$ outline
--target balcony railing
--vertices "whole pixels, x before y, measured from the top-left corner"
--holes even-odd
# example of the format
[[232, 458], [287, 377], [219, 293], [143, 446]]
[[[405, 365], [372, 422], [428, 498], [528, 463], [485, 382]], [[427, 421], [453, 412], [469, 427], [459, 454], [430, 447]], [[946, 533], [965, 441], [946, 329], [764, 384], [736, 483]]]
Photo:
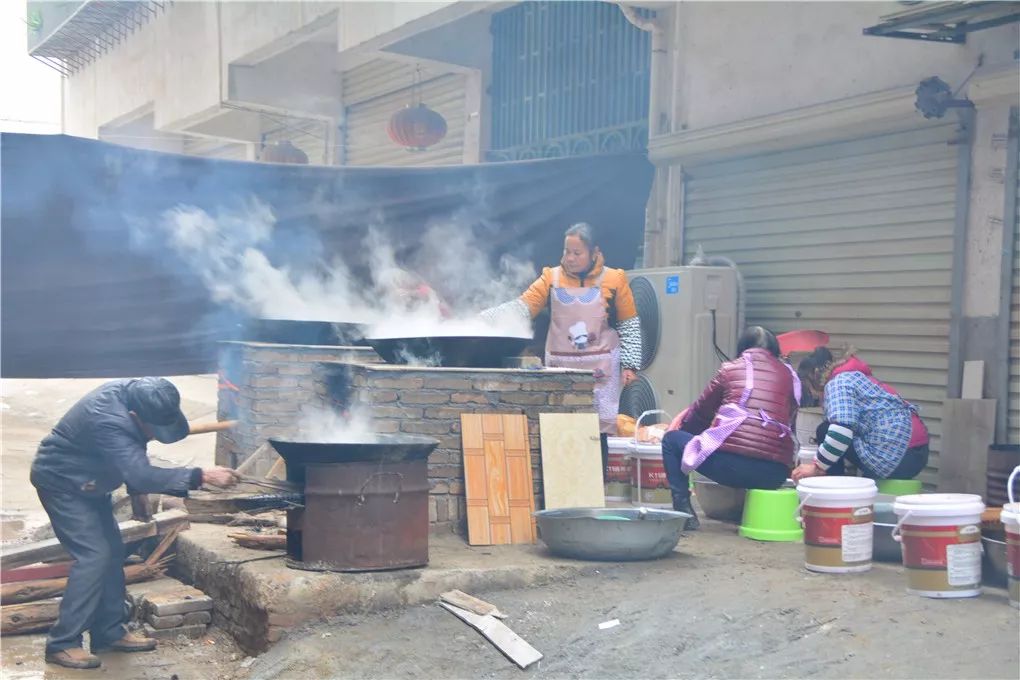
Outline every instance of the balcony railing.
[[112, 49], [171, 4], [171, 0], [139, 0], [123, 1], [101, 0], [81, 0], [70, 2], [59, 2], [28, 0], [27, 7], [28, 52], [33, 57], [67, 76], [87, 66]]

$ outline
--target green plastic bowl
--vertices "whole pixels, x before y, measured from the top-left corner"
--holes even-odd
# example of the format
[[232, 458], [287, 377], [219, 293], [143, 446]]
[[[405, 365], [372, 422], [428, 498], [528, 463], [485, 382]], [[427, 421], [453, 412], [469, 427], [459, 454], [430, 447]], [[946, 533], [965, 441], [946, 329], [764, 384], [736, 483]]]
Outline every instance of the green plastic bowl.
[[921, 494], [923, 489], [921, 480], [903, 480], [888, 479], [884, 480], [877, 480], [878, 493], [894, 496], [908, 495]]
[[803, 540], [803, 530], [796, 518], [799, 501], [796, 489], [782, 488], [775, 490], [761, 490], [753, 489], [747, 491], [742, 522], [738, 532], [740, 536], [760, 541], [781, 542], [797, 542]]

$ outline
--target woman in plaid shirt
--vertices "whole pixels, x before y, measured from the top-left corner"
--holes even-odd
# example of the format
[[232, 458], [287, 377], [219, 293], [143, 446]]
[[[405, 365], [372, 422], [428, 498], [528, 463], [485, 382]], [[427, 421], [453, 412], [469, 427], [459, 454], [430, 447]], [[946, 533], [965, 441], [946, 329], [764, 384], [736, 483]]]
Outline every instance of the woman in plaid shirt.
[[903, 400], [895, 391], [872, 376], [870, 367], [851, 352], [838, 363], [826, 347], [817, 349], [802, 361], [798, 369], [802, 382], [814, 395], [823, 399], [826, 420], [817, 431], [819, 446], [813, 462], [800, 465], [794, 471], [792, 477], [795, 481], [817, 475], [844, 475], [847, 458], [859, 468], [864, 476], [876, 479], [913, 479], [924, 469], [929, 457], [928, 432], [918, 416], [916, 407]]

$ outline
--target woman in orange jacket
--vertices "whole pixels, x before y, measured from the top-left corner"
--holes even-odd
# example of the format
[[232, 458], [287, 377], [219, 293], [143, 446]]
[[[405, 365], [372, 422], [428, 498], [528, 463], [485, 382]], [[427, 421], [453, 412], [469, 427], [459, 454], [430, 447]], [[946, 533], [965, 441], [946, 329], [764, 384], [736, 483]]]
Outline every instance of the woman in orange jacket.
[[581, 223], [569, 228], [565, 234], [563, 255], [559, 266], [543, 269], [542, 275], [517, 299], [483, 312], [482, 316], [493, 322], [505, 314], [516, 314], [532, 319], [548, 306], [550, 310], [550, 324], [545, 351], [545, 366], [593, 370], [595, 380], [595, 403], [603, 436], [615, 434], [621, 388], [635, 380], [642, 363], [641, 326], [633, 296], [624, 270], [607, 267], [589, 224]]

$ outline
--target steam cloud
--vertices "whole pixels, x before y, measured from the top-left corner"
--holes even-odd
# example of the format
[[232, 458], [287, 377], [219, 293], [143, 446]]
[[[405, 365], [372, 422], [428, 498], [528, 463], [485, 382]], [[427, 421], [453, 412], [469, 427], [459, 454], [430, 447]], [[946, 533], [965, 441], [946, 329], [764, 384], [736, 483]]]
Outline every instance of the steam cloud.
[[[358, 323], [367, 325], [369, 337], [500, 336], [531, 337], [532, 329], [528, 320], [509, 318], [495, 327], [477, 316], [482, 309], [517, 297], [534, 278], [536, 268], [530, 263], [505, 255], [495, 268], [472, 228], [472, 218], [467, 212], [425, 225], [421, 246], [406, 262], [400, 262], [393, 245], [377, 226], [370, 226], [361, 245], [370, 262], [371, 281], [358, 280], [339, 257], [326, 259], [319, 242], [307, 244], [306, 252], [300, 252], [301, 266], [286, 262], [274, 265], [269, 253], [277, 220], [270, 207], [253, 197], [241, 210], [219, 210], [214, 216], [194, 206], [179, 206], [163, 214], [158, 226], [170, 247], [194, 269], [216, 302], [230, 305], [253, 317]], [[410, 362], [428, 366], [428, 356]], [[152, 238], [137, 229], [136, 239]], [[487, 225], [489, 232], [496, 232], [496, 225]]]
[[376, 440], [377, 436], [372, 428], [370, 416], [363, 410], [355, 408], [345, 414], [323, 409], [306, 413], [297, 424], [302, 440], [310, 442], [325, 442], [370, 443]]

